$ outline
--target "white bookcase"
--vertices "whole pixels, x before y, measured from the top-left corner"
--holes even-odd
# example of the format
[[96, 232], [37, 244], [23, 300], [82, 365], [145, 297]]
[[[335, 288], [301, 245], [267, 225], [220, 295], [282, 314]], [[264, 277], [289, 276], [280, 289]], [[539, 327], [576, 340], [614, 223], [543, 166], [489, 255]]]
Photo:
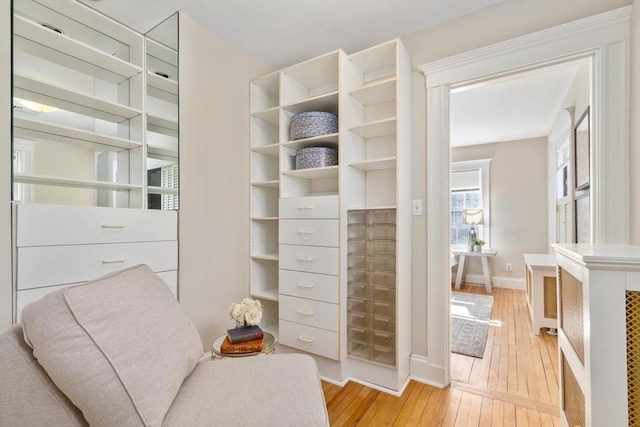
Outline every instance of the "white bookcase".
[[[251, 277], [250, 292], [253, 297], [268, 301], [265, 314], [271, 309], [266, 328], [278, 333], [280, 343], [317, 356], [321, 370], [327, 366], [328, 375], [339, 381], [351, 376], [399, 391], [408, 376], [410, 346], [411, 238], [410, 200], [411, 196], [411, 78], [409, 57], [399, 40], [394, 40], [349, 56], [340, 49], [256, 79], [250, 83], [251, 103], [250, 119], [251, 199]], [[371, 349], [389, 348], [386, 358], [375, 358], [348, 351], [349, 306], [348, 301], [348, 218], [351, 211], [394, 212], [393, 238], [383, 244], [396, 255], [386, 262], [392, 271], [394, 295], [385, 294], [386, 314], [395, 326], [385, 333], [385, 344]], [[295, 140], [289, 137], [289, 123], [294, 114], [309, 111], [322, 111], [338, 114], [339, 130], [333, 134]], [[295, 150], [315, 146], [333, 147], [339, 149], [339, 164], [334, 166], [295, 170]], [[372, 325], [370, 334], [377, 332]]]
[[[178, 51], [136, 32], [74, 0], [15, 0], [13, 4], [14, 185], [14, 200], [20, 202], [111, 207], [148, 208], [148, 195], [158, 194], [163, 198], [177, 198], [177, 170], [165, 184], [148, 185], [147, 171], [160, 167], [171, 166], [175, 171], [178, 161]], [[177, 199], [175, 204], [164, 203], [165, 209], [177, 209]], [[177, 31], [172, 37], [177, 43]]]
[[[178, 84], [177, 13], [144, 36], [75, 0], [13, 0], [13, 192], [12, 231], [14, 255], [12, 301], [13, 321], [17, 321], [24, 305], [52, 291], [136, 264], [149, 264], [178, 297], [178, 229], [177, 218], [179, 129], [178, 120]], [[153, 171], [163, 172], [157, 185], [148, 180]]]

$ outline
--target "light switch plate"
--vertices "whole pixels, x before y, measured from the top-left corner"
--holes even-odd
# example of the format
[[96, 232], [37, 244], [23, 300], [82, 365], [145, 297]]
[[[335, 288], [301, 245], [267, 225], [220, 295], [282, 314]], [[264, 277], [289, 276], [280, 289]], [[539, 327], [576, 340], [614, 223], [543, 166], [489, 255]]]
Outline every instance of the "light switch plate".
[[422, 203], [422, 199], [417, 199], [419, 200], [413, 200], [412, 203], [412, 215], [415, 216], [421, 216], [423, 212]]

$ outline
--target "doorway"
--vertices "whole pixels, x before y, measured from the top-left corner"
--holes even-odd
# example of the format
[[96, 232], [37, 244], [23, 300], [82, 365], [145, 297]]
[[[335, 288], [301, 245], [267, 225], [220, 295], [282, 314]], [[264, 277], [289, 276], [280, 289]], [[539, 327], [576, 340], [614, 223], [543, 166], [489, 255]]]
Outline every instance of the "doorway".
[[[425, 373], [425, 381], [446, 386], [451, 382], [451, 369], [449, 335], [451, 269], [449, 255], [449, 229], [442, 224], [449, 224], [449, 162], [449, 108], [451, 91], [459, 87], [480, 84], [499, 77], [505, 77], [582, 58], [591, 58], [592, 88], [594, 102], [592, 106], [592, 176], [594, 177], [591, 195], [591, 227], [594, 244], [610, 241], [625, 241], [629, 225], [628, 195], [615, 191], [616, 182], [628, 182], [629, 171], [625, 161], [629, 145], [627, 132], [629, 113], [626, 98], [628, 87], [628, 37], [626, 32], [630, 10], [624, 8], [532, 34], [419, 67], [426, 76], [427, 143], [426, 148], [427, 192], [427, 353], [424, 360], [415, 358], [415, 364], [423, 363], [418, 369]], [[601, 114], [604, 108], [617, 114]], [[616, 140], [616, 145], [602, 142]]]

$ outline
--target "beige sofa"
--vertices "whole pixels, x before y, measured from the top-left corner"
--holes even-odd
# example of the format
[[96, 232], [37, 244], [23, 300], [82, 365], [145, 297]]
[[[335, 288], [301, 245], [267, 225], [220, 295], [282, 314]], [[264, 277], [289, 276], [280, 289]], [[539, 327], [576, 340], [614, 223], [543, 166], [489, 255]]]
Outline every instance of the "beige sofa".
[[316, 364], [306, 355], [280, 354], [210, 361], [204, 356], [201, 342], [196, 330], [162, 281], [147, 266], [137, 266], [93, 281], [54, 292], [25, 307], [21, 323], [3, 331], [0, 337], [0, 426], [292, 426], [326, 426], [329, 422]]

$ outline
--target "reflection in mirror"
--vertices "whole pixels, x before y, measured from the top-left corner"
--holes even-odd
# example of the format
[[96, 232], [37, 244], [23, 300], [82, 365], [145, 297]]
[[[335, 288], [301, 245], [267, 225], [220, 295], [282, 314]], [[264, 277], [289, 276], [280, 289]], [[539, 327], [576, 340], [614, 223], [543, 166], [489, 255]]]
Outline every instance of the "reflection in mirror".
[[178, 13], [175, 13], [145, 34], [147, 71], [146, 106], [148, 112], [146, 134], [147, 156], [146, 164], [148, 197], [146, 206], [150, 209], [158, 209], [171, 210], [179, 208], [178, 193], [179, 180], [178, 159], [179, 147], [178, 104]]

